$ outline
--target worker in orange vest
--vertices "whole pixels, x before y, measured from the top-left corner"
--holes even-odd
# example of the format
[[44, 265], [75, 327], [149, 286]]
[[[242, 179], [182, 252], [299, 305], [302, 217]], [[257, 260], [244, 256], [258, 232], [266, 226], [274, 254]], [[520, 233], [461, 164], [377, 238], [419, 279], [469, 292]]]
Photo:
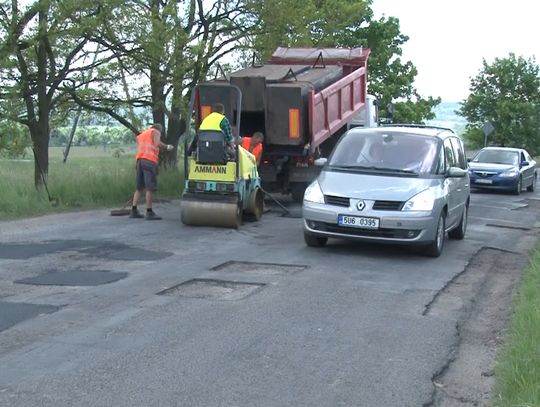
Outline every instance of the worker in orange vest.
[[[163, 128], [161, 124], [153, 124], [151, 127], [145, 130], [137, 136], [137, 143], [138, 145], [136, 159], [136, 190], [133, 197], [132, 208], [130, 212], [129, 218], [144, 218], [147, 220], [159, 220], [162, 218], [155, 214], [152, 208], [154, 194], [157, 189], [157, 179], [159, 155], [159, 149], [164, 148], [170, 151], [175, 147], [165, 144], [161, 140], [161, 135]], [[146, 215], [144, 216], [138, 211], [137, 204], [141, 196], [143, 190], [146, 190], [145, 199], [146, 197]]]
[[246, 150], [253, 154], [255, 157], [257, 166], [259, 166], [260, 160], [262, 155], [264, 136], [261, 132], [255, 132], [252, 137], [243, 137], [242, 139], [241, 146]]

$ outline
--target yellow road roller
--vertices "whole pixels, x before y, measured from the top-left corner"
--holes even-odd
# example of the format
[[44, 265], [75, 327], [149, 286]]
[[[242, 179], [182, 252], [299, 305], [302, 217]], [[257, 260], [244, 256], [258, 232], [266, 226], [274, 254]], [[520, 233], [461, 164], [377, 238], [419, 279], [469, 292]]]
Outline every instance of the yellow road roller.
[[[235, 154], [227, 154], [224, 136], [220, 131], [197, 131], [194, 142], [189, 147], [187, 137], [184, 137], [184, 170], [186, 175], [184, 189], [181, 202], [181, 219], [184, 224], [189, 225], [216, 226], [237, 228], [242, 224], [243, 215], [258, 221], [262, 215], [264, 204], [264, 197], [260, 185], [260, 179], [257, 169], [255, 157], [240, 146], [236, 146]], [[195, 109], [196, 126], [204, 119], [203, 114], [206, 105], [199, 104], [204, 99], [200, 84], [194, 89], [190, 105], [190, 110]], [[238, 114], [234, 123], [239, 135], [240, 127], [241, 93], [239, 89], [231, 85], [227, 85], [226, 89], [237, 94], [235, 109]]]

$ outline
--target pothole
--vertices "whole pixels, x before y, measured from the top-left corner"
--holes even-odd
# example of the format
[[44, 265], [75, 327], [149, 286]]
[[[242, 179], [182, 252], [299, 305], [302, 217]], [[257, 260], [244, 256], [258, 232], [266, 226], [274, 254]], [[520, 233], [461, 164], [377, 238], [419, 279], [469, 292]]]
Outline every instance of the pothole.
[[227, 301], [241, 300], [261, 290], [266, 285], [262, 283], [242, 282], [213, 279], [192, 279], [159, 292], [158, 295], [177, 295], [182, 297], [208, 299]]
[[211, 268], [212, 271], [235, 272], [247, 272], [263, 274], [281, 274], [298, 273], [309, 267], [305, 265], [266, 263], [242, 261], [229, 261]]
[[36, 285], [47, 285], [70, 286], [94, 286], [111, 283], [127, 277], [128, 273], [124, 272], [96, 271], [83, 271], [79, 270], [75, 271], [51, 272], [15, 281], [14, 283]]

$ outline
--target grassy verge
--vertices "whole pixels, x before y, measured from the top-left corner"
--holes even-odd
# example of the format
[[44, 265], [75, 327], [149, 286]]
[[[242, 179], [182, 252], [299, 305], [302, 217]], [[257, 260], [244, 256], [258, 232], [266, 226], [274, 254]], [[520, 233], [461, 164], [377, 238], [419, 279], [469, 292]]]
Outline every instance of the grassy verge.
[[[6, 220], [57, 212], [107, 207], [115, 208], [123, 206], [132, 194], [135, 186], [134, 153], [129, 146], [122, 150], [87, 147], [73, 148], [66, 164], [62, 162], [61, 148], [50, 148], [49, 174], [47, 183], [51, 197], [57, 199], [58, 204], [53, 205], [49, 200], [45, 189], [36, 190], [33, 183], [34, 171], [34, 160], [0, 160], [0, 220]], [[179, 198], [182, 186], [182, 172], [170, 170], [161, 172], [158, 179], [158, 198]]]
[[531, 265], [525, 273], [514, 303], [514, 312], [509, 335], [507, 341], [498, 356], [495, 374], [496, 382], [494, 404], [498, 406], [536, 406], [540, 406], [540, 244], [531, 260]]

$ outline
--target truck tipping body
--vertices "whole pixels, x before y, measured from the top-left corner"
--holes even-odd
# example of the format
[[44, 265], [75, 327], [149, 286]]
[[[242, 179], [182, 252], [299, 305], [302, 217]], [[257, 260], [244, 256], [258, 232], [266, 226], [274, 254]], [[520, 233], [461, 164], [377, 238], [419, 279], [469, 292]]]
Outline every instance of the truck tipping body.
[[[313, 180], [319, 171], [313, 164], [314, 158], [328, 153], [354, 116], [366, 107], [367, 60], [371, 50], [363, 48], [343, 49], [278, 48], [267, 64], [242, 69], [222, 78], [218, 78], [200, 85], [197, 96], [198, 114], [196, 125], [210, 112], [211, 104], [224, 103], [227, 117], [232, 118], [241, 110], [242, 133], [237, 136], [250, 136], [257, 130], [265, 135], [262, 161], [259, 170], [264, 188], [269, 190], [293, 193], [293, 198], [300, 199], [307, 184]], [[243, 96], [241, 106], [236, 106], [224, 83], [239, 87]]]

